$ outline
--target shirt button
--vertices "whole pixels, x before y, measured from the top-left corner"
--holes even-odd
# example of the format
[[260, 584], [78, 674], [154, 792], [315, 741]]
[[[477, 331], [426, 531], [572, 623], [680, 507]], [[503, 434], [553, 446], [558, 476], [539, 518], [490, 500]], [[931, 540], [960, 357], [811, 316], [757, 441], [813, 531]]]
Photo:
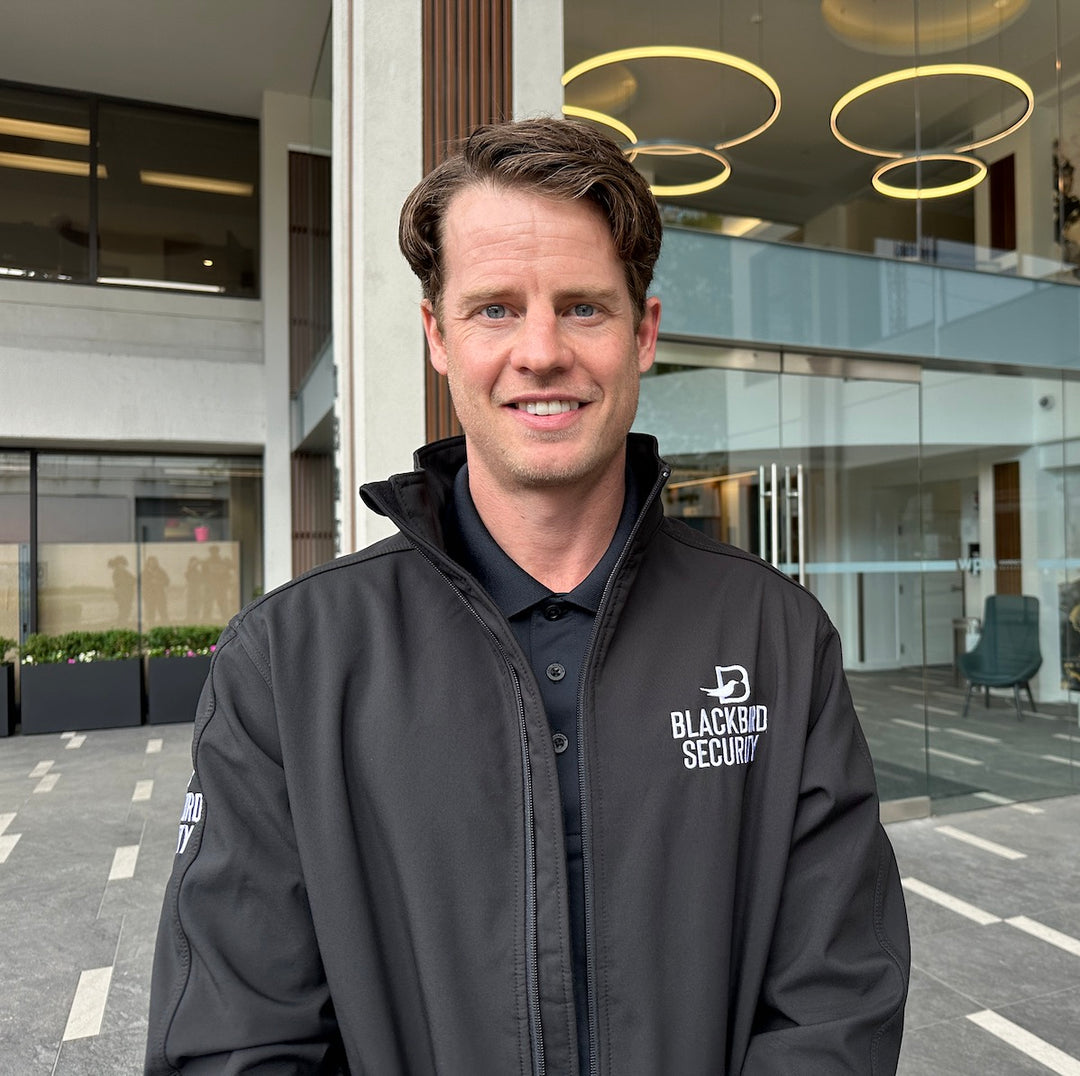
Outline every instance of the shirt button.
[[549, 679], [554, 682], [561, 681], [566, 675], [564, 667], [558, 663], [550, 663], [546, 669], [546, 674]]
[[547, 620], [552, 621], [560, 619], [564, 611], [560, 605], [554, 604], [548, 604], [543, 610], [543, 615]]
[[568, 738], [562, 733], [554, 733], [552, 740], [553, 748], [558, 755], [566, 751], [569, 745]]

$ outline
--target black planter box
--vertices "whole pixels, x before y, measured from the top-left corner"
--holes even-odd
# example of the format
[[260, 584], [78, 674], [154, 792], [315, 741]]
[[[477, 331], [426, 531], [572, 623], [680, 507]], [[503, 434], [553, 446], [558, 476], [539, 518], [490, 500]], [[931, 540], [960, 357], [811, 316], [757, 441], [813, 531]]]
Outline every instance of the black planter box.
[[133, 726], [141, 725], [142, 715], [142, 661], [138, 657], [113, 661], [27, 665], [21, 666], [21, 724], [23, 734], [49, 733]]
[[0, 737], [8, 736], [13, 733], [16, 721], [16, 713], [14, 695], [14, 667], [9, 664], [0, 664]]
[[147, 662], [147, 689], [148, 703], [147, 722], [152, 724], [189, 722], [193, 720], [201, 691], [208, 674], [211, 659], [209, 655], [186, 657], [150, 657]]

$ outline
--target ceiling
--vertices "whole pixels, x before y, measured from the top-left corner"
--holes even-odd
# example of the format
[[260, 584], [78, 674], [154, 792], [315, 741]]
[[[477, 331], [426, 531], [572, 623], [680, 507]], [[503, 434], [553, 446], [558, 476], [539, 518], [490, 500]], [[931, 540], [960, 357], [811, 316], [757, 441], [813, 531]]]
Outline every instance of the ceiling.
[[0, 75], [2, 79], [253, 117], [260, 116], [262, 88], [303, 96], [310, 91], [330, 13], [330, 0], [92, 0], [3, 0], [3, 28], [0, 34]]

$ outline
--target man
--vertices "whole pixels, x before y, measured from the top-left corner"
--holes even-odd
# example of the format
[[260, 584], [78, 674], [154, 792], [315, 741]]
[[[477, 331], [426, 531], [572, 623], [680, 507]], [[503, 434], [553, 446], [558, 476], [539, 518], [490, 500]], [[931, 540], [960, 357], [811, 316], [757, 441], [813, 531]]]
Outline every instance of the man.
[[366, 504], [394, 520], [400, 535], [296, 579], [243, 611], [223, 634], [198, 713], [192, 776], [156, 954], [147, 1071], [418, 1074], [856, 1074], [895, 1072], [909, 964], [906, 913], [892, 851], [880, 826], [872, 766], [845, 684], [837, 635], [812, 595], [759, 561], [663, 517], [659, 495], [668, 474], [651, 438], [629, 435], [641, 375], [654, 359], [661, 303], [646, 295], [662, 232], [649, 188], [612, 142], [575, 122], [535, 120], [482, 128], [414, 190], [402, 211], [401, 247], [423, 283], [422, 317], [434, 368], [447, 374], [465, 437], [422, 448], [414, 472], [363, 488]]

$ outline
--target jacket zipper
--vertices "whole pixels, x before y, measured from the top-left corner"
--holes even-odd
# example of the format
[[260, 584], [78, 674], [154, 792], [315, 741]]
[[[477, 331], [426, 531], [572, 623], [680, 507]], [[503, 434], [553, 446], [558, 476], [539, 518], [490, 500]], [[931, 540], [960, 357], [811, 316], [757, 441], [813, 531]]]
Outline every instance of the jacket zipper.
[[527, 723], [520, 678], [497, 635], [479, 614], [461, 590], [446, 574], [422, 545], [417, 544], [418, 550], [451, 588], [468, 611], [493, 641], [505, 664], [513, 684], [517, 708], [522, 764], [526, 842], [526, 986], [530, 1031], [533, 1076], [546, 1076], [546, 1064], [541, 1015], [538, 962], [538, 933], [536, 845], [532, 772], [527, 737]]
[[609, 600], [613, 583], [620, 571], [635, 540], [648, 507], [658, 495], [670, 475], [670, 469], [666, 465], [661, 467], [659, 474], [641, 509], [616, 563], [605, 584], [592, 630], [583, 659], [577, 704], [578, 771], [581, 815], [582, 866], [585, 913], [586, 989], [588, 1012], [588, 1076], [598, 1076], [597, 1044], [599, 1037], [598, 1015], [594, 1001], [595, 985], [595, 959], [592, 941], [593, 924], [591, 846], [591, 821], [588, 810], [588, 797], [586, 793], [585, 735], [584, 721], [586, 680], [600, 622]]

